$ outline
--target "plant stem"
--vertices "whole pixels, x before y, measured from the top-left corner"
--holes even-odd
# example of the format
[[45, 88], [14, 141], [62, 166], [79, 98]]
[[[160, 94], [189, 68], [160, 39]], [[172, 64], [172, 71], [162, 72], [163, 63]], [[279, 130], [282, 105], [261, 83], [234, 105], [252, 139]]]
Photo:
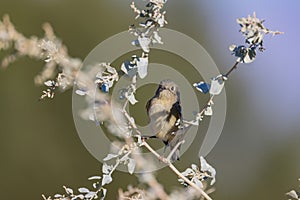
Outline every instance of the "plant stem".
[[[204, 107], [199, 113], [200, 116], [202, 116], [206, 109], [212, 101], [214, 97], [214, 95], [212, 95], [209, 100]], [[239, 62], [236, 62], [224, 76], [227, 78], [228, 78], [228, 77], [238, 66]]]
[[[214, 97], [214, 95], [211, 95], [210, 99], [208, 101], [203, 108], [198, 114], [201, 118], [202, 116], [209, 105], [212, 101]], [[224, 76], [227, 78], [238, 66], [239, 62], [236, 62]], [[195, 124], [188, 121], [185, 121], [185, 125], [186, 124], [189, 126], [191, 126]]]
[[201, 117], [205, 111], [209, 105], [209, 103], [210, 105], [214, 97], [214, 95], [211, 95], [210, 99], [208, 101], [204, 107], [199, 114]]
[[224, 76], [227, 77], [235, 70], [233, 69], [236, 69], [239, 63], [240, 62], [236, 62], [232, 67]]
[[181, 141], [176, 144], [176, 145], [169, 154], [167, 158], [168, 161], [169, 159], [169, 162], [171, 158], [176, 151], [180, 146], [182, 144], [186, 141], [184, 140]]
[[126, 100], [123, 107], [122, 111], [124, 115], [128, 121], [129, 123], [136, 132], [137, 134], [141, 135], [141, 133], [138, 129], [138, 128], [132, 119], [132, 118], [127, 111], [126, 108], [128, 104], [128, 100]]
[[[148, 179], [146, 181], [147, 184], [151, 187], [158, 197], [160, 199], [166, 200], [170, 200], [170, 199], [167, 194], [164, 190], [163, 187], [156, 179], [151, 173], [147, 174], [150, 175], [150, 179], [148, 176]], [[132, 154], [138, 166], [139, 165], [140, 165], [144, 167], [145, 163], [147, 163], [144, 159], [139, 153], [134, 153], [136, 154]], [[128, 137], [130, 138], [125, 138], [126, 143], [129, 145], [133, 143], [134, 143], [132, 137]], [[154, 152], [155, 153], [156, 153], [152, 148], [151, 148]], [[159, 157], [159, 154], [158, 155]]]
[[177, 175], [192, 187], [198, 191], [200, 192], [200, 194], [208, 200], [212, 200], [213, 199], [194, 183], [187, 178], [180, 172], [178, 170], [169, 160], [161, 157], [149, 144], [144, 141], [142, 144], [142, 146], [144, 146], [159, 159], [166, 164], [167, 164], [170, 169]]
[[169, 163], [169, 168], [175, 173], [182, 179], [187, 183], [198, 191], [199, 191], [202, 196], [206, 198], [204, 199], [211, 200], [213, 199], [200, 188], [194, 183], [187, 178], [180, 172], [178, 170], [172, 163]]

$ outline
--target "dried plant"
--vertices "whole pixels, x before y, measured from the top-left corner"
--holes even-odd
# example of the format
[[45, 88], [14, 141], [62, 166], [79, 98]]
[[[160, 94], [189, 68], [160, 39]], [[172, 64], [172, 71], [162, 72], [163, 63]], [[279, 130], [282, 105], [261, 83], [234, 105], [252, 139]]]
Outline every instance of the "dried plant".
[[[292, 200], [299, 200], [300, 198], [300, 193], [298, 189], [298, 191], [292, 190], [290, 192], [286, 193], [287, 196], [293, 199], [290, 199], [290, 200], [294, 199]], [[300, 179], [298, 179], [299, 180], [300, 182]]]
[[[54, 98], [57, 88], [62, 91], [76, 86], [76, 93], [84, 98], [88, 105], [80, 114], [83, 119], [95, 121], [97, 125], [104, 124], [110, 132], [120, 138], [118, 151], [109, 152], [103, 160], [102, 175], [88, 178], [92, 181], [92, 190], [85, 188], [72, 189], [64, 186], [65, 193], [47, 197], [43, 195], [43, 200], [104, 199], [108, 191], [106, 186], [113, 181], [113, 173], [119, 165], [126, 165], [129, 175], [137, 171], [147, 171], [152, 168], [153, 163], [141, 156], [140, 152], [144, 147], [158, 159], [165, 164], [178, 176], [178, 181], [185, 187], [167, 193], [162, 185], [158, 182], [154, 173], [149, 172], [136, 174], [140, 183], [144, 183], [147, 187], [143, 189], [133, 186], [128, 186], [128, 191], [119, 190], [119, 199], [191, 199], [200, 198], [208, 200], [212, 199], [208, 194], [214, 191], [213, 185], [216, 181], [216, 170], [201, 156], [198, 165], [194, 164], [181, 172], [173, 165], [174, 157], [178, 158], [180, 148], [184, 141], [186, 131], [189, 127], [199, 125], [205, 116], [213, 116], [213, 98], [221, 93], [229, 76], [240, 63], [250, 63], [256, 58], [257, 50], [263, 51], [264, 35], [268, 34], [277, 35], [283, 32], [269, 30], [263, 25], [264, 21], [257, 18], [255, 13], [251, 16], [236, 20], [241, 27], [240, 31], [245, 39], [244, 44], [230, 46], [231, 53], [237, 58], [235, 63], [227, 73], [218, 75], [212, 78], [210, 83], [200, 82], [194, 84], [195, 88], [204, 94], [210, 95], [209, 100], [198, 113], [195, 120], [189, 121], [185, 120], [183, 124], [171, 142], [171, 151], [167, 157], [163, 157], [152, 148], [142, 136], [142, 132], [138, 129], [134, 119], [127, 111], [128, 104], [136, 105], [137, 80], [145, 78], [148, 74], [148, 63], [152, 44], [163, 44], [163, 40], [159, 34], [160, 29], [167, 24], [165, 17], [167, 11], [163, 11], [166, 0], [150, 0], [143, 9], [139, 9], [133, 2], [130, 6], [136, 15], [135, 19], [138, 20], [138, 25], [129, 26], [129, 32], [137, 37], [131, 44], [140, 47], [140, 56], [134, 55], [128, 60], [123, 62], [120, 68], [131, 79], [131, 83], [123, 88], [120, 97], [125, 99], [123, 105], [118, 105], [109, 94], [112, 87], [119, 79], [119, 75], [115, 67], [108, 63], [99, 63], [87, 67], [88, 70], [80, 71], [82, 63], [81, 59], [72, 57], [68, 54], [67, 49], [60, 39], [56, 37], [51, 26], [47, 23], [43, 27], [45, 34], [42, 39], [35, 36], [27, 38], [17, 31], [6, 14], [0, 22], [0, 50], [14, 49], [13, 53], [2, 59], [2, 67], [7, 67], [18, 58], [22, 56], [28, 56], [35, 59], [45, 61], [45, 65], [41, 73], [35, 77], [35, 84], [43, 84], [48, 87], [43, 92], [39, 99]], [[297, 192], [293, 191], [288, 194], [295, 199], [299, 198]]]

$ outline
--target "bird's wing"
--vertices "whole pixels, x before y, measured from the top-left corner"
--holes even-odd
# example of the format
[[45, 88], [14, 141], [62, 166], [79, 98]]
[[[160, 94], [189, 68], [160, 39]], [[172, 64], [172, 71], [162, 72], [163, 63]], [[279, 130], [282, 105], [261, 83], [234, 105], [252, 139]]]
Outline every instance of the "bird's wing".
[[170, 151], [172, 151], [175, 147], [177, 148], [171, 158], [172, 161], [179, 160], [179, 154], [181, 146], [181, 143], [178, 147], [177, 144], [183, 140], [186, 132], [187, 132], [188, 128], [179, 128], [179, 127], [182, 123], [182, 118], [181, 107], [179, 102], [177, 102], [172, 106], [171, 111], [171, 120], [175, 121], [175, 123], [173, 127], [171, 128], [169, 133], [168, 134], [168, 143], [170, 147]]
[[174, 134], [178, 129], [182, 122], [182, 118], [181, 107], [179, 102], [175, 102], [177, 103], [174, 103], [170, 110], [170, 112], [166, 120], [170, 125], [168, 133], [170, 134]]
[[149, 111], [152, 101], [153, 98], [152, 98], [147, 102], [146, 107], [146, 108], [148, 116], [149, 116]]
[[174, 137], [173, 135], [178, 129], [179, 124], [180, 126], [181, 116], [181, 107], [179, 103], [179, 102], [174, 103], [171, 108], [167, 109], [165, 105], [159, 103], [159, 100], [157, 103], [154, 99], [152, 103], [148, 113], [150, 120], [150, 126], [153, 134], [154, 134], [159, 138], [160, 138], [166, 142], [168, 142]]
[[171, 109], [170, 112], [170, 116], [173, 115], [176, 119], [180, 119], [181, 121], [182, 115], [181, 106], [179, 102], [177, 100], [177, 102], [173, 104]]

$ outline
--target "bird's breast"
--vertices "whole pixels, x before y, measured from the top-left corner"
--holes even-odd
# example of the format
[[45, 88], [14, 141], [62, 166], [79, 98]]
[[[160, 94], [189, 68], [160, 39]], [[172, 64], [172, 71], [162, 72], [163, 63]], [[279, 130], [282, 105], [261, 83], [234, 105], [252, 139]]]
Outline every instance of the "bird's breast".
[[175, 126], [176, 123], [178, 119], [177, 118], [171, 111], [172, 108], [174, 103], [172, 102], [157, 98], [153, 98], [151, 102], [150, 109], [149, 107], [148, 113], [150, 120], [150, 126], [153, 134], [154, 134], [159, 138], [165, 141], [169, 142], [174, 136], [174, 132], [178, 130], [177, 126]]

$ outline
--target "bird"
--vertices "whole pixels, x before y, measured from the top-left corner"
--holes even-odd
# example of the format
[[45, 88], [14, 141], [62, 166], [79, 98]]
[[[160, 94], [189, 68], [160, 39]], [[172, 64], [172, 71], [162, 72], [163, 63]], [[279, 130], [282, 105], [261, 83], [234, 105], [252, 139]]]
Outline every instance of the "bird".
[[[178, 86], [172, 80], [166, 79], [168, 80], [162, 80], [159, 84], [154, 96], [147, 102], [146, 107], [148, 116], [150, 120], [150, 127], [153, 135], [148, 138], [158, 138], [162, 140], [164, 144], [164, 154], [166, 149], [170, 144], [173, 139], [176, 135], [176, 133], [180, 128], [181, 123], [182, 125], [182, 109], [180, 103], [180, 91]], [[180, 156], [176, 155], [174, 159], [178, 160]], [[174, 143], [170, 148], [174, 147], [175, 145]]]

